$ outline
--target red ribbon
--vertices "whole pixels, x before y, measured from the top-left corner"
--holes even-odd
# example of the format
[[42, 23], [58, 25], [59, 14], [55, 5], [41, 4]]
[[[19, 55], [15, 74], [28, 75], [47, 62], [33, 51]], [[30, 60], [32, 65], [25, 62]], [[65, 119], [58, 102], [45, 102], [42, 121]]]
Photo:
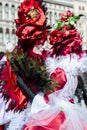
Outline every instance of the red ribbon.
[[11, 101], [9, 105], [8, 109], [13, 109], [12, 105], [14, 100], [16, 103], [14, 107], [15, 110], [18, 110], [20, 107], [20, 109], [24, 108], [27, 104], [26, 98], [21, 91], [16, 82], [16, 76], [14, 72], [12, 70], [11, 66], [7, 60], [6, 65], [6, 66], [2, 71], [2, 75], [0, 77], [1, 80], [6, 82], [6, 83], [2, 88], [3, 92], [6, 92], [6, 94], [3, 93], [5, 98], [8, 99], [8, 94]]
[[31, 125], [24, 126], [23, 130], [55, 130], [60, 129], [60, 128], [63, 123], [65, 119], [65, 115], [63, 111], [61, 111], [56, 117], [56, 118], [51, 121], [48, 125], [44, 126], [29, 126]]

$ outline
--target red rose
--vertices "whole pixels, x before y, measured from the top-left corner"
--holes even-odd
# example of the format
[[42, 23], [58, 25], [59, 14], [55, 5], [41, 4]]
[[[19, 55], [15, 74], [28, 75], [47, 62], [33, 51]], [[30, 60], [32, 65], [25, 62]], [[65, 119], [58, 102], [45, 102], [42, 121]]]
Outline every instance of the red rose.
[[54, 30], [50, 35], [50, 44], [54, 45], [55, 44], [58, 42], [61, 42], [62, 40], [62, 36], [63, 32], [60, 30]]
[[18, 36], [19, 40], [20, 43], [21, 41], [24, 45], [26, 43], [30, 44], [28, 43], [39, 44], [43, 44], [47, 37], [47, 32], [45, 24], [46, 22], [46, 18], [44, 13], [40, 6], [39, 2], [32, 0], [33, 1], [29, 0], [25, 0], [21, 5], [18, 12], [18, 19], [16, 19], [16, 23], [17, 27], [16, 35]]
[[64, 54], [63, 55], [69, 54], [73, 52], [77, 53], [81, 51], [82, 40], [79, 33], [78, 33], [76, 29], [71, 30], [67, 30], [67, 29], [63, 31], [61, 30], [57, 30], [53, 31], [50, 35], [50, 44], [53, 44], [53, 48], [52, 46], [53, 50], [53, 54], [56, 53], [56, 55]]
[[82, 40], [79, 33], [78, 34], [77, 30], [73, 29], [74, 30], [68, 30], [69, 33], [67, 35], [67, 33], [65, 30], [64, 37], [64, 38], [62, 42], [64, 46], [62, 53], [62, 54], [66, 55], [67, 54], [73, 53], [73, 52], [77, 53], [82, 50], [80, 50], [82, 45]]
[[61, 17], [61, 21], [63, 22], [67, 22], [68, 21], [66, 16], [62, 16], [64, 17]]
[[70, 11], [65, 12], [67, 13], [61, 13], [61, 21], [63, 22], [67, 22], [69, 17], [72, 17], [73, 15], [74, 14]]
[[73, 14], [69, 9], [66, 13], [67, 17], [72, 17], [73, 15]]
[[52, 87], [56, 88], [54, 89], [57, 90], [62, 89], [67, 81], [66, 75], [64, 70], [60, 68], [56, 68], [53, 73], [52, 73], [50, 77], [57, 85]]
[[[21, 24], [26, 22], [33, 19], [31, 19], [32, 17], [36, 18], [32, 20], [34, 21], [37, 17], [38, 18], [39, 15], [37, 15], [38, 11], [40, 7], [39, 8], [39, 3], [33, 0], [32, 1], [30, 0], [24, 0], [26, 1], [22, 2], [18, 11], [18, 16], [19, 18], [15, 21], [19, 24], [20, 22]], [[31, 13], [31, 12], [33, 11], [33, 17]], [[34, 16], [35, 16], [36, 17], [34, 17]]]
[[75, 37], [77, 34], [77, 30], [76, 29], [70, 30], [66, 30], [68, 29], [64, 30], [63, 35], [63, 36], [66, 40], [67, 37]]

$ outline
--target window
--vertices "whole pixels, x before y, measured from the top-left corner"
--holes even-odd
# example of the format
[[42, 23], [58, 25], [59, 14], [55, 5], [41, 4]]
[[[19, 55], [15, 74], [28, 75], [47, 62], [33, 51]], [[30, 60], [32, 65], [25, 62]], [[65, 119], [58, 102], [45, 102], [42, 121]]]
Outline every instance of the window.
[[63, 6], [63, 10], [64, 9], [67, 7]]
[[83, 6], [79, 6], [79, 10], [83, 10], [84, 12], [85, 8], [84, 6]]
[[1, 27], [0, 29], [0, 44], [2, 44], [3, 40], [2, 41], [3, 37], [3, 31]]
[[9, 29], [6, 29], [5, 36], [5, 41], [8, 42], [9, 42]]
[[81, 10], [81, 6], [79, 6], [79, 10]]
[[83, 5], [82, 10], [85, 10], [85, 7]]
[[20, 7], [19, 5], [17, 8], [16, 6], [16, 17], [18, 17], [18, 11]]
[[61, 5], [59, 5], [59, 9], [61, 9]]
[[11, 7], [11, 18], [14, 19], [15, 17], [15, 6], [13, 4]]
[[60, 12], [59, 12], [59, 16], [60, 18], [62, 13]]
[[57, 18], [57, 12], [55, 12], [55, 18]]
[[11, 42], [14, 43], [16, 42], [16, 39], [15, 30], [12, 30], [11, 38]]
[[50, 12], [50, 23], [52, 26], [52, 12]]
[[0, 19], [2, 19], [2, 3], [0, 3]]
[[9, 15], [9, 8], [7, 3], [5, 6], [5, 19], [8, 19]]
[[20, 7], [19, 5], [17, 8], [17, 13]]

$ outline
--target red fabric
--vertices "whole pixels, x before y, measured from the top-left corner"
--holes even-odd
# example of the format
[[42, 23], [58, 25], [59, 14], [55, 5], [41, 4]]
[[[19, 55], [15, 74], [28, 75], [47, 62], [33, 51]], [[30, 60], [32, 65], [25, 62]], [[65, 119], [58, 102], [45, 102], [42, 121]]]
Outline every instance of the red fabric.
[[50, 77], [56, 84], [57, 85], [53, 86], [54, 90], [56, 91], [63, 88], [64, 86], [67, 81], [67, 79], [66, 74], [64, 70], [60, 68], [56, 68], [53, 73], [52, 73]]
[[73, 53], [77, 53], [77, 54], [81, 53], [82, 49], [81, 51], [82, 41], [82, 40], [79, 33], [78, 33], [76, 29], [68, 30], [65, 28], [64, 27], [64, 31], [60, 30], [57, 29], [53, 31], [50, 35], [50, 44], [54, 45], [52, 46], [52, 50], [53, 48], [52, 54], [56, 54], [57, 56], [61, 55], [65, 55]]
[[4, 130], [4, 125], [0, 125], [0, 130]]
[[48, 125], [44, 126], [28, 126], [28, 125], [24, 127], [24, 129], [22, 130], [59, 130], [61, 125], [62, 125], [64, 121], [66, 118], [64, 112], [61, 111], [56, 117], [55, 119], [51, 121]]
[[13, 72], [10, 64], [8, 63], [10, 62], [7, 62], [8, 72], [9, 80], [10, 84], [10, 88], [9, 93], [11, 99], [16, 101], [16, 104], [15, 109], [21, 108], [20, 109], [25, 107], [26, 105], [26, 101], [25, 100], [26, 98], [21, 91], [18, 86], [16, 82], [16, 76], [14, 72]]
[[18, 41], [19, 39], [19, 44], [20, 46], [20, 42], [24, 44], [26, 46], [25, 44], [29, 44], [28, 48], [29, 46], [29, 49], [32, 44], [43, 44], [44, 42], [47, 38], [47, 33], [48, 33], [45, 26], [46, 20], [45, 14], [44, 14], [43, 10], [42, 10], [40, 5], [39, 2], [35, 1], [36, 0], [30, 1], [32, 0], [27, 0], [22, 2], [18, 11], [18, 19], [14, 20], [16, 21], [17, 29], [16, 34], [19, 38]]
[[46, 94], [45, 93], [44, 98], [45, 102], [48, 103], [49, 101], [48, 95]]
[[86, 122], [82, 122], [82, 127], [83, 125], [84, 130], [87, 130], [87, 124], [84, 123]]
[[16, 76], [14, 72], [12, 70], [11, 66], [7, 60], [6, 65], [6, 66], [2, 71], [2, 75], [0, 77], [1, 80], [6, 82], [6, 83], [2, 88], [3, 91], [2, 92], [4, 97], [8, 100], [8, 96], [11, 100], [11, 101], [9, 105], [9, 109], [8, 107], [9, 110], [14, 109], [14, 110], [23, 109], [27, 104], [26, 98], [21, 91], [18, 86], [16, 82]]
[[69, 101], [73, 104], [74, 104], [74, 99], [70, 99]]
[[[64, 70], [60, 68], [56, 68], [50, 76], [51, 79], [53, 79], [51, 80], [55, 82], [55, 85], [53, 86], [52, 87], [54, 91], [57, 91], [63, 88], [67, 81], [67, 79], [66, 74]], [[49, 101], [48, 95], [52, 93], [53, 92], [47, 91], [46, 92], [45, 96], [44, 94], [44, 99], [47, 104]]]

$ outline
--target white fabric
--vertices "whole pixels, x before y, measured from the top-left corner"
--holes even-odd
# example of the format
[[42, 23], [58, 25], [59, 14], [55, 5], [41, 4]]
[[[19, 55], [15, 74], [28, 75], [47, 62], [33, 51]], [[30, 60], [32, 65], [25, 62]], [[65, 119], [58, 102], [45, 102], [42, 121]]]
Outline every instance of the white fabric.
[[[63, 89], [57, 92], [55, 92], [49, 95], [49, 100], [50, 100], [48, 104], [45, 103], [44, 107], [44, 109], [43, 108], [43, 101], [44, 99], [40, 97], [41, 95], [39, 94], [35, 97], [32, 105], [33, 106], [34, 103], [34, 106], [35, 104], [34, 109], [31, 106], [30, 117], [25, 121], [30, 125], [35, 125], [33, 126], [42, 125], [46, 125], [55, 118], [58, 113], [62, 110], [65, 114], [66, 118], [66, 120], [63, 125], [61, 129], [62, 130], [67, 127], [67, 129], [65, 130], [84, 130], [82, 126], [82, 123], [80, 122], [85, 122], [87, 125], [87, 110], [83, 109], [79, 109], [81, 108], [76, 104], [73, 104], [68, 101], [73, 95], [74, 97], [73, 93], [74, 94], [70, 88], [73, 88], [75, 84], [76, 87], [77, 81], [74, 77], [73, 77], [69, 75], [68, 79], [70, 79], [67, 81], [71, 81], [73, 78], [73, 82], [69, 83], [70, 82], [67, 82]], [[39, 110], [38, 111], [38, 115], [34, 110], [35, 109]], [[38, 106], [37, 104], [36, 106], [36, 102], [40, 105]], [[33, 109], [33, 112], [34, 113], [31, 113], [32, 109]], [[47, 107], [45, 107], [46, 106], [47, 104]], [[70, 87], [71, 86], [73, 87]], [[33, 120], [35, 121], [32, 121]]]
[[[52, 57], [48, 57], [46, 63], [47, 67], [47, 71], [51, 74], [57, 67], [64, 69], [64, 70], [66, 73], [67, 78], [67, 82], [63, 88], [63, 89], [60, 90], [53, 93], [49, 95], [49, 102], [47, 105], [45, 101], [44, 102], [43, 94], [41, 93], [37, 94], [34, 99], [32, 105], [30, 104], [29, 103], [27, 109], [20, 113], [14, 113], [10, 111], [9, 113], [10, 117], [9, 116], [8, 123], [10, 118], [10, 123], [7, 129], [8, 130], [14, 130], [16, 129], [21, 130], [23, 125], [28, 123], [29, 124], [34, 126], [39, 125], [46, 125], [55, 118], [57, 114], [61, 111], [62, 111], [65, 113], [66, 119], [60, 129], [61, 130], [85, 130], [83, 127], [84, 122], [87, 126], [87, 110], [78, 106], [77, 104], [73, 104], [69, 102], [69, 99], [74, 98], [74, 94], [78, 83], [77, 79], [77, 75], [83, 72], [87, 71], [87, 55], [85, 54], [80, 58], [78, 55], [74, 54], [71, 55], [63, 56], [55, 58], [56, 57], [50, 58]], [[7, 116], [3, 116], [5, 115], [3, 113], [7, 114], [5, 111], [6, 104], [0, 100], [0, 121], [2, 121], [1, 124], [2, 124], [6, 123], [7, 119]], [[6, 117], [6, 121], [5, 119]]]
[[[77, 75], [85, 71], [87, 71], [87, 55], [85, 54], [82, 55], [84, 56], [80, 58], [78, 55], [74, 54], [71, 55], [63, 56], [55, 58], [48, 57], [46, 63], [48, 72], [51, 74], [57, 67], [64, 69], [66, 73], [67, 78], [67, 82], [64, 87], [64, 88], [49, 95], [49, 103], [47, 104], [45, 103], [44, 105], [44, 100], [41, 96], [41, 94], [38, 94], [34, 99], [32, 104], [30, 113], [29, 118], [25, 121], [30, 125], [47, 125], [50, 121], [54, 119], [57, 114], [58, 114], [62, 109], [65, 114], [66, 118], [66, 119], [64, 123], [61, 128], [61, 130], [65, 130], [63, 129], [70, 130], [84, 130], [83, 125], [82, 125], [84, 121], [87, 126], [87, 110], [83, 108], [79, 108], [82, 106], [78, 106], [80, 105], [70, 103], [69, 100], [75, 96], [74, 94], [78, 83], [77, 79]], [[33, 120], [35, 121], [32, 121]]]

